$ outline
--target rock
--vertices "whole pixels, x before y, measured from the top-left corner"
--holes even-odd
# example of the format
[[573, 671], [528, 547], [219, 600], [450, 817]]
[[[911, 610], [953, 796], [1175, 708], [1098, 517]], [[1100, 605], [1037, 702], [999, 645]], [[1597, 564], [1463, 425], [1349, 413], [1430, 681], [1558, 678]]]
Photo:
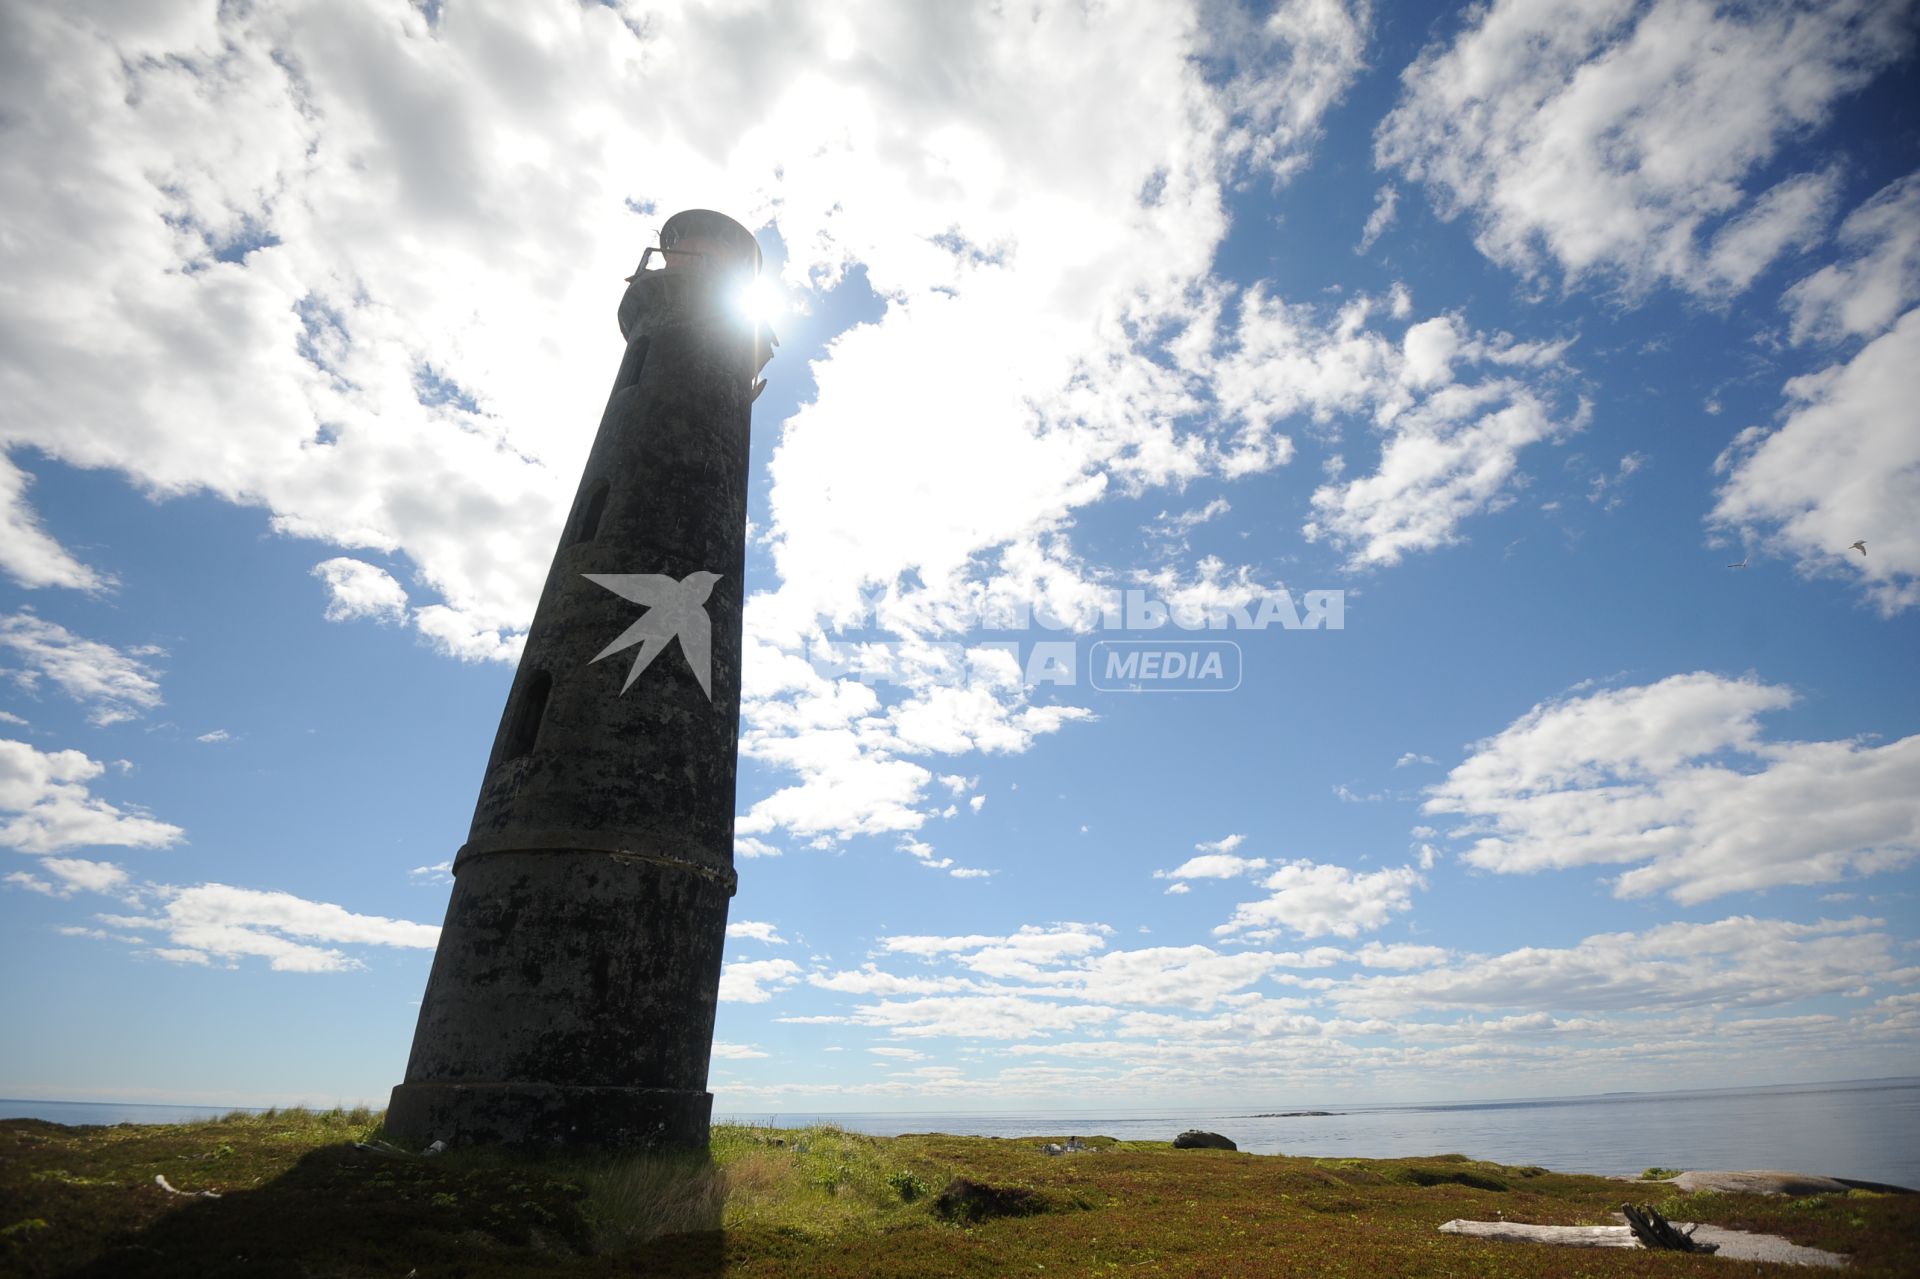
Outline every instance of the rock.
[[1239, 1148], [1232, 1140], [1220, 1134], [1201, 1130], [1187, 1130], [1174, 1138], [1172, 1143], [1175, 1149], [1215, 1149], [1235, 1151]]
[[1852, 1189], [1868, 1189], [1886, 1193], [1913, 1193], [1899, 1187], [1778, 1170], [1752, 1170], [1748, 1171], [1686, 1171], [1668, 1181], [1674, 1188], [1690, 1193], [1705, 1191], [1724, 1193], [1799, 1196], [1828, 1193], [1843, 1194]]

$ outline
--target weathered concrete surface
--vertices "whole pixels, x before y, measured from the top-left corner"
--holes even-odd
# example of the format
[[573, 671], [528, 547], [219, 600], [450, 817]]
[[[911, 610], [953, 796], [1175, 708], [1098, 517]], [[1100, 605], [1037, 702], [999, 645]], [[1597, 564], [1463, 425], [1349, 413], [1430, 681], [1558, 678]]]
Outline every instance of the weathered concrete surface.
[[[1593, 1248], [1642, 1248], [1629, 1226], [1548, 1226], [1506, 1222], [1483, 1222], [1455, 1219], [1437, 1228], [1443, 1232], [1499, 1241]], [[1733, 1260], [1792, 1264], [1830, 1268], [1842, 1268], [1848, 1263], [1843, 1255], [1794, 1244], [1778, 1236], [1752, 1233], [1711, 1226], [1675, 1222], [1681, 1230], [1691, 1230], [1697, 1242], [1716, 1245], [1715, 1257]]]
[[[668, 256], [668, 269], [636, 274], [618, 308], [627, 346], [544, 589], [490, 756], [425, 996], [404, 1083], [393, 1092], [387, 1127], [404, 1142], [560, 1142], [619, 1146], [706, 1141], [711, 1100], [706, 1083], [732, 864], [751, 387], [768, 347], [728, 297], [759, 262], [752, 235], [721, 215], [692, 210], [668, 220], [661, 244], [698, 251]], [[639, 646], [594, 660], [649, 610], [588, 576], [655, 575], [662, 584], [715, 575], [703, 609], [710, 636], [706, 653], [677, 631], [623, 692]], [[710, 685], [704, 689], [693, 663], [704, 656]]]

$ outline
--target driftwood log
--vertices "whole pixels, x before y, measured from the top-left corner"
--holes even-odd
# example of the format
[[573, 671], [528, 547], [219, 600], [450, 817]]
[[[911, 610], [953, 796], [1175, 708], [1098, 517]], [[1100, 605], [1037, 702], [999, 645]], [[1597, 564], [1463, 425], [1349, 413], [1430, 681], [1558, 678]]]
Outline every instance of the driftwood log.
[[1649, 1205], [1637, 1208], [1630, 1203], [1622, 1204], [1622, 1211], [1634, 1236], [1646, 1249], [1704, 1253], [1717, 1252], [1717, 1244], [1696, 1241], [1693, 1237], [1693, 1229], [1683, 1231], [1677, 1228], [1656, 1209]]

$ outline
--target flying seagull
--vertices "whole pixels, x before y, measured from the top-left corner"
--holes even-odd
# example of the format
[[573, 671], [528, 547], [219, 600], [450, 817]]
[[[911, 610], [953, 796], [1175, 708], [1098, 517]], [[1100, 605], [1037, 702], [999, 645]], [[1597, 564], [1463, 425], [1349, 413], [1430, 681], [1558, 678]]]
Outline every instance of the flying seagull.
[[1857, 549], [1864, 557], [1866, 554], [1866, 545], [1864, 540], [1858, 540], [1852, 543], [1848, 549]]
[[679, 580], [660, 574], [584, 574], [587, 579], [649, 610], [590, 661], [595, 662], [640, 642], [641, 646], [620, 693], [624, 694], [669, 642], [677, 637], [684, 655], [702, 689], [711, 701], [710, 671], [711, 625], [705, 606], [712, 589], [722, 575], [699, 570]]
[[1742, 561], [1725, 566], [1730, 569], [1746, 569], [1749, 565], [1750, 553], [1746, 556], [1744, 556]]

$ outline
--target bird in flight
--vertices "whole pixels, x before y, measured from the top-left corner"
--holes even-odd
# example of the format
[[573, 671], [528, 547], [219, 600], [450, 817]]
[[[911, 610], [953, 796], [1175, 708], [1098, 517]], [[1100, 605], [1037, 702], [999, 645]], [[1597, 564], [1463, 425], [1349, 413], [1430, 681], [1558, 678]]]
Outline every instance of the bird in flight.
[[710, 669], [711, 653], [711, 623], [705, 607], [712, 589], [722, 575], [699, 570], [679, 580], [663, 574], [584, 574], [588, 580], [626, 599], [644, 606], [649, 610], [591, 660], [590, 664], [635, 644], [641, 645], [620, 693], [624, 694], [671, 640], [679, 639], [680, 648], [702, 689], [711, 701]]
[[1858, 540], [1852, 543], [1848, 549], [1857, 549], [1864, 557], [1866, 554], [1866, 545], [1864, 540]]
[[1743, 557], [1742, 561], [1725, 566], [1730, 569], [1744, 569], [1749, 567], [1750, 552], [1748, 555]]

